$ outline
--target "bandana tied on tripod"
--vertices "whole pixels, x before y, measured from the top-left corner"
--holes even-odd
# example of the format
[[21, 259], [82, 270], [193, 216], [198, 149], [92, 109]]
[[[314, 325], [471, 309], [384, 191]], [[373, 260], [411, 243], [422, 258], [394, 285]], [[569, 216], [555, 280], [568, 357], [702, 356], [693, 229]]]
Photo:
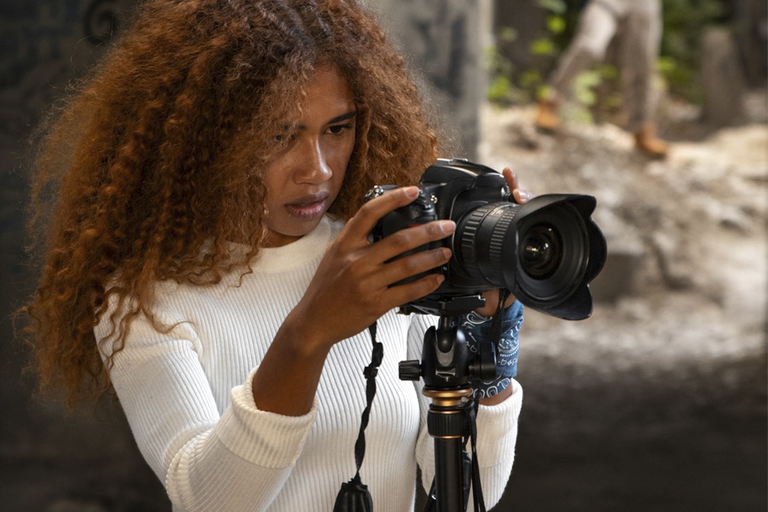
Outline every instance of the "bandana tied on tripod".
[[[469, 350], [472, 354], [477, 354], [481, 349], [481, 343], [495, 342], [498, 340], [496, 355], [497, 378], [489, 382], [474, 381], [472, 398], [479, 399], [494, 396], [510, 385], [512, 377], [516, 377], [519, 348], [519, 333], [523, 323], [523, 305], [518, 301], [516, 301], [499, 315], [492, 317], [486, 317], [475, 312], [464, 315], [460, 318], [460, 324], [464, 332]], [[500, 325], [493, 325], [500, 320]]]

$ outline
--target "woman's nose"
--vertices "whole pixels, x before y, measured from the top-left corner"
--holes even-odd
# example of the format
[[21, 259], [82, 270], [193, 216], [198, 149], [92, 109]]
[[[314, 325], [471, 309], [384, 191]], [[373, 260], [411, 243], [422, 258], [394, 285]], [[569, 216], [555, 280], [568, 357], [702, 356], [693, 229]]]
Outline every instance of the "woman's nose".
[[304, 142], [297, 168], [294, 178], [298, 183], [321, 183], [330, 179], [333, 174], [332, 170], [328, 164], [325, 151], [319, 140], [313, 140], [311, 139]]

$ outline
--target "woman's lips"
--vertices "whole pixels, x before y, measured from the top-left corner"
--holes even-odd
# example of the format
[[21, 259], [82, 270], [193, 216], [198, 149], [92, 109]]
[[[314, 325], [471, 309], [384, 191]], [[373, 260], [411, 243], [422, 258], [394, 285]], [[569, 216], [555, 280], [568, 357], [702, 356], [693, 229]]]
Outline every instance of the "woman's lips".
[[329, 195], [327, 194], [319, 194], [304, 196], [291, 203], [285, 205], [286, 209], [291, 216], [304, 220], [311, 220], [320, 217], [325, 213], [326, 205]]

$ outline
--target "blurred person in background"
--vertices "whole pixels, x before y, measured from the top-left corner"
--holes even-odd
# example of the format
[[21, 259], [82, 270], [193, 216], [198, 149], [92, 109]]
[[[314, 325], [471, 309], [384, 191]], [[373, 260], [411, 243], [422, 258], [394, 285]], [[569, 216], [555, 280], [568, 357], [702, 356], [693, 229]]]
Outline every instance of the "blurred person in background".
[[651, 119], [655, 101], [652, 92], [653, 79], [662, 30], [662, 15], [661, 0], [590, 0], [582, 13], [576, 33], [570, 45], [562, 56], [550, 78], [546, 90], [539, 100], [535, 123], [539, 130], [550, 133], [559, 130], [560, 120], [557, 113], [559, 106], [568, 95], [574, 79], [592, 65], [603, 60], [610, 42], [615, 37], [619, 37], [621, 45], [620, 60], [624, 104], [629, 117], [626, 129], [634, 134], [636, 148], [642, 153], [654, 158], [665, 158], [668, 151], [667, 143], [658, 137]]

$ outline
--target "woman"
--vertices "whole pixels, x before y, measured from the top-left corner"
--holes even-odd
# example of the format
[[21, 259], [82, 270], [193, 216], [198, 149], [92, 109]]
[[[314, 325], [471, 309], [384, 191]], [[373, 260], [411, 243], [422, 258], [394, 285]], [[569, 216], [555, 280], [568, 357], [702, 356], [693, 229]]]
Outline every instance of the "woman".
[[[424, 119], [416, 89], [378, 27], [353, 1], [153, 0], [145, 3], [132, 29], [56, 118], [41, 150], [35, 198], [42, 212], [45, 187], [60, 178], [43, 278], [28, 312], [34, 318], [42, 384], [64, 383], [73, 402], [82, 396], [84, 377], [96, 394], [114, 387], [144, 457], [165, 485], [175, 510], [331, 510], [340, 484], [355, 472], [353, 449], [365, 400], [363, 369], [371, 355], [367, 327], [375, 322], [386, 352], [377, 378], [378, 392], [366, 433], [367, 451], [362, 473], [378, 510], [412, 510], [417, 462], [427, 486], [433, 477], [432, 444], [424, 425], [426, 403], [416, 387], [397, 378], [397, 361], [417, 357], [429, 317], [395, 315], [393, 308], [436, 290], [443, 278], [436, 273], [399, 287], [389, 285], [448, 262], [450, 250], [421, 251], [393, 262], [393, 256], [451, 235], [453, 222], [439, 221], [404, 230], [372, 245], [367, 235], [381, 216], [414, 200], [417, 188], [404, 187], [363, 204], [364, 193], [377, 183], [412, 184], [437, 155], [437, 138]], [[478, 414], [478, 451], [488, 506], [498, 501], [511, 469], [522, 391], [515, 381], [483, 402]], [[518, 329], [520, 307], [509, 308]], [[512, 190], [518, 187], [509, 170], [504, 171]], [[492, 299], [481, 313], [494, 311]]]

